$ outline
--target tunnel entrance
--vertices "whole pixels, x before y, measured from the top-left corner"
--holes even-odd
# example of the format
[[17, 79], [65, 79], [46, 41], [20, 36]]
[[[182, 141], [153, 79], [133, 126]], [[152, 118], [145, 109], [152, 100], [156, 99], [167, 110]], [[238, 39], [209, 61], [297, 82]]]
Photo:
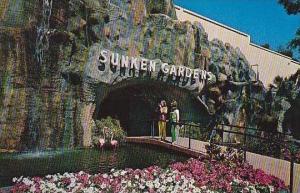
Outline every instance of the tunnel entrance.
[[[157, 119], [157, 115], [155, 112], [158, 104], [162, 99], [167, 101], [168, 105], [175, 99], [178, 103], [178, 107], [180, 111], [181, 120], [189, 120], [187, 121], [206, 124], [209, 120], [209, 116], [202, 104], [197, 101], [188, 91], [174, 86], [161, 83], [156, 83], [148, 82], [150, 83], [135, 84], [114, 88], [116, 87], [101, 87], [98, 92], [98, 97], [99, 97], [94, 116], [94, 119], [99, 120], [109, 116], [119, 120], [123, 129], [126, 131], [128, 136], [151, 136], [151, 124], [153, 119]], [[157, 123], [154, 123], [155, 130], [155, 134], [158, 135]], [[166, 133], [170, 133], [169, 128]]]

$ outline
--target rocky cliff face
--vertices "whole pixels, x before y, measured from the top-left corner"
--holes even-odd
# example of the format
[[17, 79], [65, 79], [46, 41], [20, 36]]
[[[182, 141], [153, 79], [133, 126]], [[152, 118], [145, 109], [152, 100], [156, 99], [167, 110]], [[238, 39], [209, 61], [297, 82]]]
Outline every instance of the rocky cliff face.
[[[89, 146], [91, 141], [91, 134], [94, 126], [93, 115], [96, 105], [96, 90], [99, 86], [100, 82], [90, 76], [88, 65], [95, 49], [100, 47], [131, 56], [157, 59], [175, 65], [180, 65], [212, 71], [217, 76], [214, 80], [202, 86], [200, 92], [193, 92], [196, 98], [206, 106], [209, 114], [226, 115], [222, 118], [231, 124], [244, 125], [253, 110], [245, 107], [248, 90], [252, 89], [251, 95], [264, 92], [262, 86], [258, 84], [252, 88], [248, 82], [256, 78], [243, 54], [238, 49], [217, 40], [209, 42], [206, 34], [200, 23], [181, 22], [177, 20], [172, 0], [121, 0], [47, 0], [39, 1], [17, 0], [17, 5], [11, 0], [5, 0], [4, 8], [0, 8], [0, 79], [0, 111], [1, 115], [0, 126], [0, 149], [14, 149], [19, 150], [64, 147], [69, 148], [77, 146]], [[13, 10], [24, 10], [20, 14], [18, 24], [13, 19]]]
[[271, 110], [272, 115], [277, 118], [278, 122], [277, 123], [277, 130], [282, 132], [291, 133], [295, 139], [300, 140], [300, 132], [299, 122], [298, 118], [300, 113], [299, 108], [300, 110], [300, 69], [295, 74], [291, 75], [288, 79], [277, 81], [275, 81], [277, 85], [277, 89], [275, 89], [273, 98], [270, 102]]
[[[66, 81], [61, 74], [62, 68], [58, 64], [60, 40], [52, 41], [54, 40], [45, 34], [50, 34], [50, 23], [55, 22], [50, 20], [49, 2], [33, 1], [6, 1], [6, 5], [1, 13], [3, 17], [1, 21], [0, 33], [1, 41], [0, 49], [1, 63], [1, 92], [0, 96], [1, 106], [0, 110], [1, 116], [0, 136], [1, 142], [0, 148], [7, 149], [23, 150], [32, 149], [43, 149], [49, 147], [70, 147], [81, 144], [81, 140], [75, 136], [80, 134], [70, 129], [76, 121], [75, 118], [78, 106], [77, 100], [80, 98], [79, 87], [68, 85]], [[71, 131], [74, 138], [71, 138]]]

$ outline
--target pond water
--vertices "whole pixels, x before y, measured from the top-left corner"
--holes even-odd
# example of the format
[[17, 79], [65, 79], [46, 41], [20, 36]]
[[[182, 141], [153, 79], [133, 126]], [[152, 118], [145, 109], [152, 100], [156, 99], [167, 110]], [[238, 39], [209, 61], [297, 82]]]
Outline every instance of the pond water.
[[159, 147], [147, 145], [125, 144], [114, 151], [108, 150], [87, 149], [67, 150], [47, 151], [43, 152], [27, 153], [0, 154], [0, 187], [3, 187], [12, 185], [12, 178], [22, 176], [43, 176], [50, 174], [69, 172], [76, 172], [83, 171], [91, 173], [91, 174], [107, 172], [114, 168], [120, 169], [129, 168], [139, 168], [141, 169], [153, 165], [157, 165], [161, 167], [166, 167], [171, 163], [178, 161], [184, 161], [188, 159], [188, 157], [173, 151], [163, 149]]

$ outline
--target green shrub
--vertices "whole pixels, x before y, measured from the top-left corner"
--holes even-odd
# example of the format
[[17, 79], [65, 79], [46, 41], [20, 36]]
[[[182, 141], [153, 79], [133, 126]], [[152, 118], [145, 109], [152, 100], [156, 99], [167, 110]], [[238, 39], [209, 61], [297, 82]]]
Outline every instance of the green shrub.
[[198, 125], [192, 122], [187, 122], [188, 125], [183, 126], [179, 131], [179, 135], [182, 137], [189, 137], [189, 129], [191, 133], [190, 134], [191, 138], [196, 140], [207, 141], [209, 140], [209, 138], [211, 130], [207, 128], [204, 128], [197, 126]]
[[107, 117], [105, 118], [100, 120], [96, 120], [96, 128], [94, 132], [93, 140], [94, 144], [98, 144], [99, 137], [100, 138], [105, 138], [106, 141], [110, 141], [112, 139], [118, 140], [120, 142], [124, 141], [125, 137], [126, 137], [126, 133], [122, 128], [119, 120], [111, 118], [112, 117]]

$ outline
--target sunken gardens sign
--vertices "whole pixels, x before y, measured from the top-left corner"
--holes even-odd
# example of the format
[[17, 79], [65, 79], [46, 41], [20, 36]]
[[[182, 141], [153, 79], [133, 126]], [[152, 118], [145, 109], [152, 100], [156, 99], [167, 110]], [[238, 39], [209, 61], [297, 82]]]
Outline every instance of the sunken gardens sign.
[[86, 66], [85, 73], [86, 77], [93, 79], [93, 82], [102, 83], [106, 83], [112, 85], [120, 82], [124, 80], [137, 79], [149, 79], [166, 82], [177, 86], [198, 92], [201, 91], [206, 81], [210, 81], [214, 79], [214, 75], [210, 72], [200, 69], [193, 69], [182, 65], [178, 66], [172, 65], [165, 63], [158, 59], [153, 60], [140, 57], [130, 57], [124, 54], [113, 52], [107, 49], [103, 49], [99, 46], [95, 46], [91, 50], [88, 65]]

